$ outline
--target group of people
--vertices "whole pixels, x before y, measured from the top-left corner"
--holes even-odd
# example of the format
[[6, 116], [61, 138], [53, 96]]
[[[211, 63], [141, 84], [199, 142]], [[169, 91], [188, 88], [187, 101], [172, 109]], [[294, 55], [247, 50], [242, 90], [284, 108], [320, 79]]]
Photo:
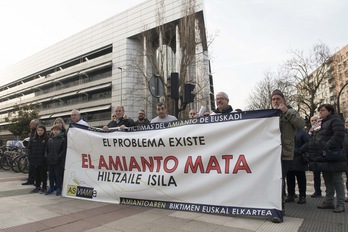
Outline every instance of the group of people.
[[[300, 137], [296, 136], [296, 141], [300, 140], [298, 144], [295, 143], [295, 150], [297, 149], [299, 153], [295, 153], [292, 170], [288, 172], [287, 178], [288, 190], [288, 196], [285, 202], [293, 202], [295, 197], [295, 175], [297, 179], [299, 191], [299, 198], [298, 203], [301, 204], [305, 203], [306, 189], [306, 179], [305, 172], [309, 169], [313, 172], [315, 192], [310, 197], [322, 197], [321, 184], [321, 173], [323, 176], [326, 189], [326, 196], [324, 201], [317, 207], [320, 209], [333, 209], [333, 212], [338, 213], [345, 211], [345, 202], [348, 202], [348, 194], [345, 198], [344, 184], [342, 174], [344, 172], [348, 178], [347, 162], [348, 148], [348, 117], [344, 124], [340, 117], [336, 114], [332, 105], [324, 104], [318, 107], [318, 115], [315, 115], [310, 118], [310, 128]], [[342, 154], [340, 158], [337, 154], [337, 159], [328, 161], [328, 157], [325, 157], [326, 152], [337, 151]], [[336, 207], [334, 204], [334, 197], [335, 191], [337, 198]], [[346, 188], [348, 193], [348, 179], [347, 179]]]
[[[47, 195], [51, 194], [55, 191], [56, 196], [60, 196], [62, 192], [62, 188], [65, 162], [67, 145], [67, 131], [64, 120], [61, 118], [56, 118], [53, 123], [53, 125], [50, 129], [50, 133], [47, 133], [47, 130], [45, 126], [41, 124], [39, 119], [34, 119], [30, 121], [29, 126], [31, 130], [29, 137], [28, 149], [29, 171], [27, 182], [22, 183], [22, 185], [35, 185], [35, 188], [30, 193], [41, 193]], [[74, 109], [71, 113], [71, 121], [77, 123], [89, 126], [81, 117], [78, 110]], [[47, 189], [47, 178], [49, 181], [49, 185]], [[48, 172], [48, 179], [47, 176], [47, 170]]]
[[[29, 136], [28, 151], [29, 169], [28, 180], [21, 185], [35, 185], [35, 188], [30, 192], [35, 193], [43, 193], [47, 195], [55, 192], [57, 196], [61, 196], [64, 171], [67, 143], [67, 130], [63, 118], [56, 118], [50, 130], [50, 134], [48, 134], [45, 126], [41, 124], [39, 119], [33, 119], [29, 124], [31, 131]], [[167, 122], [178, 120], [175, 116], [168, 114], [167, 106], [162, 101], [156, 105], [156, 112], [157, 116], [150, 121], [146, 117], [145, 110], [139, 110], [137, 120], [135, 121], [125, 114], [125, 110], [123, 106], [117, 106], [112, 114], [112, 120], [106, 125], [102, 129], [107, 132], [110, 128], [116, 128], [125, 129], [129, 127], [144, 125], [149, 125], [150, 123]], [[228, 94], [221, 92], [216, 95], [217, 109], [212, 114], [223, 113], [228, 113], [233, 110], [229, 103]], [[89, 126], [87, 122], [82, 119], [80, 112], [76, 109], [71, 111], [70, 116], [72, 122], [80, 125]], [[197, 118], [198, 115], [196, 110], [191, 110], [189, 118]], [[204, 116], [211, 115], [210, 111], [204, 112]], [[47, 172], [48, 171], [49, 186], [47, 189]]]
[[[164, 102], [159, 102], [156, 106], [156, 112], [157, 116], [150, 121], [146, 117], [145, 111], [143, 109], [138, 111], [138, 117], [136, 121], [132, 119], [125, 114], [125, 110], [123, 106], [117, 106], [112, 114], [112, 119], [107, 125], [103, 126], [103, 130], [107, 131], [111, 128], [116, 128], [125, 129], [129, 127], [137, 126], [142, 125], [148, 125], [152, 123], [167, 122], [178, 120], [175, 116], [168, 114], [168, 109]], [[213, 112], [206, 111], [201, 115], [198, 114], [197, 110], [193, 109], [190, 110], [188, 118], [197, 118], [200, 116], [208, 116], [208, 115], [229, 113], [233, 111], [233, 108], [229, 104], [229, 99], [227, 94], [223, 92], [216, 93], [216, 99], [217, 107]]]
[[[305, 128], [305, 122], [294, 109], [286, 105], [286, 101], [283, 93], [279, 90], [272, 91], [272, 107], [281, 111], [280, 122], [280, 126], [282, 149], [282, 165], [283, 191], [282, 196], [283, 202], [282, 209], [285, 214], [285, 202], [293, 202], [295, 197], [295, 178], [297, 179], [299, 190], [299, 196], [298, 203], [302, 204], [306, 203], [306, 170], [314, 171], [315, 185], [315, 192], [310, 196], [315, 197], [321, 197], [320, 182], [320, 174], [322, 172], [326, 189], [326, 194], [324, 200], [316, 207], [319, 209], [333, 209], [333, 213], [341, 213], [345, 211], [345, 202], [348, 198], [345, 199], [345, 193], [343, 177], [343, 172], [348, 176], [347, 160], [348, 150], [348, 120], [346, 120], [346, 129], [340, 116], [336, 114], [334, 106], [330, 104], [323, 104], [318, 107], [318, 116], [311, 117], [311, 126], [307, 131]], [[273, 216], [272, 221], [277, 223], [282, 222], [282, 218]], [[285, 200], [285, 178], [288, 186], [288, 195]], [[346, 187], [348, 192], [348, 181], [347, 179]], [[336, 204], [334, 198], [336, 192]]]
[[146, 118], [145, 110], [142, 109], [138, 111], [138, 117], [136, 121], [135, 121], [127, 115], [125, 114], [125, 110], [123, 106], [117, 106], [112, 114], [112, 119], [107, 125], [103, 126], [103, 131], [107, 131], [111, 128], [115, 128], [126, 129], [130, 127], [138, 126], [143, 125], [149, 125], [150, 123], [163, 122], [168, 122], [178, 120], [175, 116], [168, 114], [166, 105], [162, 102], [161, 102], [156, 105], [156, 110], [157, 116], [151, 120], [151, 121]]
[[[342, 174], [344, 171], [348, 175], [347, 163], [348, 147], [348, 118], [344, 124], [341, 118], [336, 114], [333, 106], [329, 104], [323, 104], [318, 107], [318, 115], [311, 118], [311, 127], [305, 130], [305, 121], [296, 110], [287, 105], [284, 94], [279, 90], [274, 90], [271, 96], [272, 108], [280, 110], [280, 128], [282, 149], [281, 154], [281, 164], [283, 185], [282, 202], [283, 216], [285, 212], [285, 202], [295, 202], [295, 178], [297, 179], [299, 190], [298, 204], [306, 204], [306, 171], [309, 170], [314, 172], [315, 190], [311, 197], [321, 197], [320, 182], [320, 175], [322, 172], [325, 183], [326, 189], [325, 199], [316, 208], [323, 209], [332, 209], [336, 213], [344, 212], [346, 199]], [[29, 179], [25, 184], [31, 184], [35, 182], [35, 189], [31, 192], [40, 192], [50, 194], [55, 191], [57, 196], [61, 195], [62, 184], [67, 142], [65, 125], [63, 119], [57, 118], [51, 130], [51, 134], [47, 135], [45, 126], [39, 124], [39, 120], [33, 120], [30, 124], [32, 131], [28, 148], [28, 155], [30, 164]], [[147, 119], [144, 110], [138, 110], [138, 117], [136, 121], [127, 116], [123, 106], [117, 106], [112, 114], [112, 120], [101, 129], [105, 131], [115, 128], [125, 129], [129, 127], [161, 122], [168, 122], [178, 120], [175, 116], [169, 114], [165, 104], [161, 102], [156, 105], [157, 116], [151, 120]], [[195, 109], [189, 111], [188, 118], [219, 114], [227, 114], [233, 112], [233, 108], [229, 103], [229, 96], [222, 91], [215, 95], [217, 108], [211, 112], [207, 111], [198, 113]], [[89, 124], [83, 120], [78, 110], [73, 110], [70, 115], [72, 122], [87, 126]], [[323, 155], [333, 152], [341, 154], [339, 159], [331, 160]], [[282, 217], [273, 217], [272, 222], [278, 223], [283, 221]], [[46, 167], [48, 167], [49, 175], [49, 187], [47, 190], [47, 172]], [[285, 200], [285, 183], [287, 183], [288, 196]], [[336, 205], [334, 201], [335, 192], [337, 197]], [[348, 192], [348, 179], [346, 185]], [[31, 179], [31, 173], [35, 179]]]
[[[29, 125], [31, 131], [28, 146], [29, 173], [27, 182], [21, 184], [24, 185], [30, 185], [34, 184], [36, 186], [30, 193], [42, 193], [46, 195], [52, 194], [55, 190], [57, 196], [60, 196], [62, 192], [62, 188], [64, 168], [67, 144], [66, 139], [66, 132], [64, 120], [58, 117], [54, 122], [50, 132], [50, 134], [48, 134], [45, 126], [41, 124], [38, 119], [32, 119]], [[49, 187], [47, 189], [47, 169], [48, 171]]]

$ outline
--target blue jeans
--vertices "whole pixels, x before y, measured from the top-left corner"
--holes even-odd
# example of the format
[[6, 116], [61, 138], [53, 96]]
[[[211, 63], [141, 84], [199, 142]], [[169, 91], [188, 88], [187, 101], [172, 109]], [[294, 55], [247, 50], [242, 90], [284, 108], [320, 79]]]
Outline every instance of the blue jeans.
[[54, 189], [54, 183], [56, 183], [56, 187], [61, 189], [62, 187], [63, 180], [64, 168], [59, 164], [49, 164], [49, 176], [50, 188]]
[[333, 205], [334, 201], [334, 196], [336, 190], [337, 201], [337, 205], [343, 206], [345, 209], [345, 192], [343, 179], [342, 174], [342, 172], [323, 172], [323, 177], [325, 182], [326, 188], [326, 194], [325, 201], [330, 204], [332, 203]]

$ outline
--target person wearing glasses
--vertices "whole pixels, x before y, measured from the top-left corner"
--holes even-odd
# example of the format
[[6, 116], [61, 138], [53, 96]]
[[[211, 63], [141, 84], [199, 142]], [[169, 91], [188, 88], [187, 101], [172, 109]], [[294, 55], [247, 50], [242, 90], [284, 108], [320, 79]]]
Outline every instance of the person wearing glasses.
[[192, 108], [189, 112], [189, 115], [188, 115], [190, 119], [198, 118], [198, 114], [197, 110], [193, 109]]
[[[319, 171], [313, 171], [314, 187], [314, 193], [310, 196], [313, 198], [317, 198], [322, 197], [321, 182], [321, 172]], [[321, 120], [318, 115], [314, 115], [310, 118], [310, 122], [311, 126], [308, 133], [310, 136], [316, 131], [320, 129]]]
[[211, 115], [222, 114], [227, 114], [232, 112], [233, 110], [232, 106], [230, 105], [229, 104], [229, 99], [228, 95], [224, 92], [220, 92], [216, 94], [216, 99], [215, 97], [217, 107], [211, 114]]
[[145, 114], [145, 110], [142, 109], [138, 111], [138, 118], [136, 122], [134, 123], [138, 126], [145, 125], [149, 125], [150, 123], [151, 122], [147, 119]]
[[115, 111], [112, 115], [112, 120], [106, 125], [103, 128], [104, 131], [109, 131], [109, 128], [116, 128], [118, 127], [123, 130], [125, 129], [129, 129], [127, 128], [130, 127], [136, 126], [135, 122], [129, 117], [125, 114], [125, 111], [123, 106], [117, 106], [115, 109]]

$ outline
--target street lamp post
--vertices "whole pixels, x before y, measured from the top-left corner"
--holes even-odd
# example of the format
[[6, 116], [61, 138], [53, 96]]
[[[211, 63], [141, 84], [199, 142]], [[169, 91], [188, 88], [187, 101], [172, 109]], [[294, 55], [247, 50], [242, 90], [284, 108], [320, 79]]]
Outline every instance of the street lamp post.
[[343, 85], [339, 92], [337, 99], [337, 111], [338, 115], [340, 115], [343, 119], [343, 115], [341, 115], [340, 110], [340, 96], [343, 90], [348, 84], [348, 81], [347, 83]]
[[121, 72], [121, 88], [120, 95], [121, 93], [120, 101], [120, 105], [123, 106], [123, 100], [122, 102], [123, 96], [122, 92], [123, 90], [123, 71], [122, 67], [118, 67], [118, 68]]

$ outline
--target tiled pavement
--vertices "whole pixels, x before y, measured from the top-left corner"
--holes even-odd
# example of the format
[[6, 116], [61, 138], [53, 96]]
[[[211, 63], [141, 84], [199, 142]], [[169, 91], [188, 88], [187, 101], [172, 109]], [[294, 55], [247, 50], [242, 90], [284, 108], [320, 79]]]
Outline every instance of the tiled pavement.
[[[138, 232], [143, 231], [166, 232], [164, 231], [177, 232], [187, 231], [212, 232], [234, 231], [239, 232], [262, 232], [283, 231], [287, 232], [298, 231], [348, 231], [348, 213], [335, 214], [328, 210], [319, 210], [315, 207], [322, 199], [314, 199], [307, 196], [307, 204], [303, 205], [292, 203], [286, 205], [286, 215], [284, 219], [284, 223], [276, 224], [265, 218], [234, 217], [213, 215], [169, 210], [112, 204], [87, 201], [58, 197], [54, 195], [30, 194], [29, 191], [34, 187], [21, 185], [26, 175], [0, 170], [0, 231], [9, 231], [13, 232], [22, 231], [87, 231], [91, 232], [98, 231]], [[308, 181], [308, 194], [312, 193], [313, 186], [311, 176], [309, 172]]]

